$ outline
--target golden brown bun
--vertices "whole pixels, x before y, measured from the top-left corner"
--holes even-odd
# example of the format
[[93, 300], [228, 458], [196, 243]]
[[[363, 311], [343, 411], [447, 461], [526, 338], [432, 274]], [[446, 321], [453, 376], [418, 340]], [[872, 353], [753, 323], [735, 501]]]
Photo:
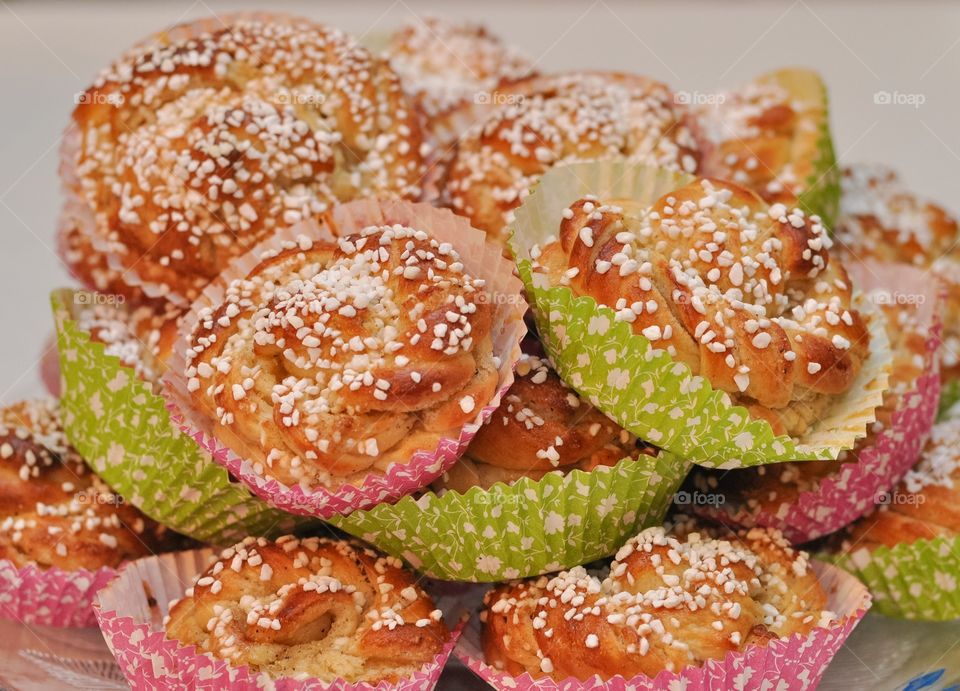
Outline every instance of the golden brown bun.
[[657, 348], [664, 349], [747, 408], [753, 416], [769, 420], [777, 433], [800, 435], [816, 420], [832, 396], [848, 391], [869, 352], [869, 331], [851, 302], [852, 288], [843, 267], [829, 258], [830, 241], [820, 223], [780, 204], [768, 207], [755, 193], [728, 182], [698, 179], [658, 199], [651, 208], [641, 208], [629, 200], [600, 200], [592, 196], [575, 201], [559, 220], [559, 237], [533, 253], [554, 284], [568, 284], [576, 295], [588, 295], [612, 309]]
[[873, 259], [890, 262], [903, 262], [931, 268], [947, 292], [943, 306], [943, 344], [940, 350], [941, 372], [944, 382], [960, 378], [960, 253], [957, 221], [945, 208], [921, 198], [906, 187], [893, 170], [884, 166], [860, 164], [843, 169], [841, 211], [836, 230], [837, 248], [848, 260]]
[[233, 258], [277, 230], [317, 216], [334, 203], [368, 196], [415, 199], [424, 170], [418, 119], [392, 70], [345, 34], [312, 21], [282, 16], [267, 19], [238, 15], [204, 21], [204, 33], [179, 26], [156, 35], [136, 47], [100, 75], [72, 114], [80, 145], [65, 148], [65, 183], [94, 216], [94, 247], [115, 254], [127, 274], [189, 300]]
[[784, 507], [794, 505], [802, 492], [815, 491], [824, 479], [839, 474], [845, 462], [859, 462], [861, 450], [876, 446], [878, 434], [890, 426], [894, 412], [902, 407], [904, 396], [915, 389], [918, 378], [931, 367], [932, 355], [927, 351], [926, 342], [930, 334], [918, 323], [916, 306], [911, 304], [880, 305], [887, 318], [887, 331], [893, 355], [893, 364], [883, 405], [876, 409], [876, 421], [868, 430], [867, 436], [857, 441], [855, 448], [841, 454], [839, 461], [817, 461], [789, 462], [736, 470], [713, 471], [697, 469], [692, 473], [688, 481], [693, 489], [703, 492], [722, 494], [726, 500], [724, 506], [736, 512], [779, 514]]
[[[400, 78], [405, 91], [409, 94], [425, 117], [425, 130], [434, 138], [448, 132], [450, 111], [465, 103], [493, 103], [498, 97], [497, 89], [501, 85], [529, 76], [533, 71], [533, 64], [528, 58], [504, 43], [482, 25], [467, 21], [456, 21], [434, 17], [424, 17], [406, 23], [390, 35], [385, 51], [392, 67]], [[435, 143], [440, 154], [453, 142], [442, 136]]]
[[814, 164], [819, 155], [818, 143], [821, 129], [827, 118], [819, 77], [813, 71], [798, 69], [784, 69], [762, 75], [739, 89], [719, 94], [709, 103], [696, 109], [701, 131], [707, 141], [702, 167], [705, 175], [731, 181], [755, 191], [768, 203], [782, 203], [793, 207], [811, 178], [817, 174]]
[[90, 239], [78, 229], [76, 220], [65, 211], [58, 237], [58, 252], [72, 276], [85, 287], [116, 299], [119, 295], [123, 301], [132, 305], [152, 305], [158, 309], [163, 308], [159, 301], [148, 298], [139, 287], [131, 286], [124, 281], [122, 273], [110, 267], [106, 257], [94, 248]]
[[196, 407], [210, 417], [218, 434], [237, 451], [282, 482], [334, 487], [384, 469], [392, 462], [406, 463], [416, 449], [433, 449], [440, 437], [456, 435], [494, 395], [499, 380], [492, 349], [491, 306], [481, 281], [465, 273], [457, 251], [421, 232], [397, 225], [370, 228], [330, 243], [304, 241], [260, 262], [246, 278], [232, 281], [223, 304], [205, 312], [190, 339], [186, 374]]
[[434, 485], [438, 488], [464, 492], [473, 486], [488, 488], [499, 481], [508, 484], [525, 476], [537, 481], [550, 471], [590, 470], [601, 465], [613, 465], [625, 457], [636, 457], [641, 453], [657, 453], [652, 447], [639, 448], [636, 438], [581, 398], [560, 379], [547, 360], [534, 355], [524, 354], [516, 367], [515, 380], [500, 406], [473, 439], [462, 458]]
[[669, 526], [645, 530], [620, 549], [607, 573], [593, 574], [580, 567], [551, 576], [497, 586], [485, 596], [483, 648], [488, 663], [513, 675], [527, 673], [560, 681], [572, 676], [583, 681], [597, 674], [604, 680], [619, 674], [628, 679], [641, 674], [653, 677], [663, 670], [675, 671], [713, 659], [721, 659], [728, 653], [797, 633], [805, 633], [834, 617], [825, 610], [827, 599], [803, 553], [793, 551], [778, 532], [755, 529], [734, 534], [718, 528], [699, 533], [693, 526], [683, 524], [677, 532]]
[[903, 262], [925, 267], [951, 250], [957, 239], [958, 224], [944, 208], [920, 198], [906, 188], [895, 171], [884, 166], [860, 164], [843, 168], [841, 214], [837, 224], [836, 235], [838, 249], [858, 258], [872, 258], [890, 262]]
[[901, 543], [911, 543], [920, 539], [932, 539], [941, 535], [950, 536], [960, 535], [960, 419], [950, 419], [935, 425], [919, 462], [904, 478], [894, 491], [883, 496], [885, 502], [873, 513], [859, 520], [849, 531], [848, 546], [872, 549], [880, 545], [891, 547]]
[[454, 211], [470, 218], [475, 226], [505, 240], [505, 229], [513, 210], [545, 171], [561, 163], [595, 158], [623, 156], [631, 160], [689, 172], [697, 171], [699, 156], [686, 111], [675, 103], [674, 95], [667, 86], [644, 77], [619, 73], [596, 72], [534, 77], [501, 87], [499, 94], [506, 103], [492, 109], [488, 117], [470, 129], [458, 140], [445, 185], [445, 194]]
[[107, 485], [89, 470], [75, 450], [67, 444], [61, 424], [59, 405], [51, 399], [22, 402], [0, 409], [0, 559], [9, 560], [19, 567], [32, 563], [44, 568], [54, 567], [69, 570], [116, 567], [125, 561], [182, 545], [183, 539], [149, 519], [112, 492]]
[[171, 608], [165, 625], [167, 636], [232, 663], [277, 677], [311, 676], [326, 681], [337, 679], [375, 683], [408, 677], [435, 658], [450, 636], [430, 596], [417, 585], [417, 579], [394, 558], [384, 557], [352, 542], [314, 538], [301, 539], [288, 536], [272, 541], [250, 538], [224, 551]]

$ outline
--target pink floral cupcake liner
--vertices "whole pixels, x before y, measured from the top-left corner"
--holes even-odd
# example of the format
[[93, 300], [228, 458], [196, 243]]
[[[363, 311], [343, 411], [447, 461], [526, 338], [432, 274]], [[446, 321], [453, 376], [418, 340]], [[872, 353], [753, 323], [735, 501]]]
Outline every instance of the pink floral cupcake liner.
[[103, 567], [96, 571], [81, 569], [74, 571], [65, 571], [55, 567], [45, 571], [32, 564], [19, 568], [7, 560], [0, 560], [0, 617], [24, 624], [60, 627], [87, 627], [97, 625], [92, 606], [97, 593], [116, 576], [117, 571], [111, 568]]
[[829, 596], [828, 608], [839, 616], [839, 621], [828, 627], [819, 627], [807, 634], [772, 641], [765, 647], [751, 646], [741, 652], [729, 653], [723, 660], [708, 660], [702, 667], [691, 666], [676, 672], [663, 671], [654, 678], [639, 676], [629, 679], [618, 676], [605, 680], [596, 676], [586, 681], [571, 678], [558, 682], [548, 678], [535, 679], [526, 673], [516, 677], [500, 671], [485, 663], [481, 650], [479, 624], [474, 617], [454, 651], [456, 656], [469, 668], [498, 691], [652, 691], [656, 689], [682, 689], [686, 691], [724, 691], [728, 689], [775, 689], [779, 691], [790, 691], [816, 688], [828, 665], [871, 605], [870, 594], [862, 584], [844, 571], [820, 562], [811, 562]]
[[46, 390], [54, 397], [59, 397], [61, 390], [61, 377], [59, 363], [59, 356], [56, 335], [52, 333], [43, 344], [44, 352], [39, 367], [39, 372], [41, 380]]
[[316, 691], [429, 691], [433, 689], [461, 634], [463, 625], [457, 628], [437, 657], [412, 676], [396, 683], [382, 682], [375, 685], [363, 682], [353, 683], [342, 680], [326, 682], [316, 679], [272, 678], [244, 667], [234, 667], [197, 649], [166, 638], [162, 623], [171, 600], [181, 597], [183, 592], [207, 566], [214, 553], [209, 548], [149, 557], [131, 562], [111, 584], [99, 594], [93, 609], [106, 642], [132, 689], [201, 689], [228, 688], [234, 690], [270, 689], [276, 691], [294, 691], [304, 689]]
[[329, 214], [331, 224], [341, 235], [373, 225], [400, 224], [428, 231], [436, 240], [452, 243], [473, 275], [485, 279], [487, 292], [495, 299], [493, 351], [499, 360], [499, 387], [493, 399], [480, 407], [473, 421], [462, 428], [456, 438], [441, 438], [435, 448], [415, 452], [407, 463], [391, 465], [385, 473], [371, 473], [358, 487], [347, 483], [336, 489], [305, 489], [300, 486], [291, 486], [256, 472], [253, 463], [241, 457], [211, 431], [208, 417], [193, 406], [184, 375], [187, 344], [186, 334], [191, 333], [203, 309], [221, 302], [227, 285], [232, 279], [246, 275], [258, 262], [264, 251], [277, 248], [303, 234], [311, 238], [332, 238], [329, 228], [312, 222], [300, 224], [278, 234], [234, 261], [217, 281], [208, 286], [184, 317], [165, 383], [164, 392], [173, 421], [253, 492], [275, 507], [296, 514], [327, 518], [394, 500], [424, 487], [439, 477], [456, 462], [484, 422], [488, 420], [513, 381], [513, 369], [520, 357], [520, 342], [527, 330], [522, 317], [526, 309], [520, 281], [513, 274], [512, 263], [502, 257], [500, 246], [472, 227], [467, 219], [426, 204], [394, 201], [359, 200], [334, 207]]
[[[896, 284], [899, 295], [913, 296], [918, 302], [918, 323], [926, 325], [927, 336], [924, 373], [918, 377], [912, 389], [902, 396], [900, 405], [892, 414], [890, 424], [877, 432], [871, 445], [857, 450], [857, 461], [840, 464], [837, 473], [820, 480], [816, 489], [800, 492], [795, 501], [781, 505], [777, 511], [754, 510], [744, 505], [693, 506], [688, 509], [702, 517], [747, 527], [758, 526], [779, 529], [794, 544], [805, 543], [841, 529], [867, 512], [891, 490], [914, 464], [936, 419], [941, 388], [937, 353], [941, 340], [941, 325], [938, 312], [938, 285], [921, 271], [912, 267], [883, 265], [875, 262], [860, 262], [849, 267], [857, 286], [866, 292], [877, 290], [886, 291], [885, 286]], [[874, 294], [878, 302], [896, 297], [882, 292]]]

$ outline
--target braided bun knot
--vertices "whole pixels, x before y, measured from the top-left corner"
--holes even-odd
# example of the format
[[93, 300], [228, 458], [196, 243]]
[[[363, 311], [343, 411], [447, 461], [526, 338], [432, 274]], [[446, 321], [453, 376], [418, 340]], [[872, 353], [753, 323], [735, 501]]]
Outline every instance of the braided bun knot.
[[208, 27], [203, 23], [178, 27], [139, 45], [103, 73], [82, 96], [72, 118], [80, 136], [64, 152], [68, 184], [93, 213], [95, 245], [117, 256], [123, 270], [177, 299], [193, 297], [228, 261], [274, 231], [317, 216], [335, 202], [364, 197], [416, 199], [423, 170], [420, 134], [416, 119], [391, 68], [341, 32], [300, 18], [238, 16]]
[[492, 305], [484, 290], [484, 281], [467, 274], [455, 249], [407, 226], [374, 226], [332, 242], [315, 242], [305, 238], [259, 263], [246, 278], [231, 281], [221, 305], [202, 311], [187, 354], [188, 388], [200, 408], [212, 412], [217, 430], [283, 482], [338, 485], [371, 468], [383, 470], [392, 462], [407, 462], [414, 450], [432, 448], [440, 436], [456, 434], [495, 393], [498, 377], [492, 343]]
[[461, 137], [453, 153], [445, 191], [455, 212], [469, 217], [475, 226], [504, 239], [512, 214], [541, 176], [550, 168], [568, 162], [607, 157], [624, 157], [634, 161], [692, 173], [699, 168], [699, 153], [688, 113], [666, 85], [640, 76], [618, 73], [590, 72], [529, 78], [501, 87], [502, 98], [507, 101]]
[[274, 542], [251, 538], [222, 552], [218, 560], [199, 576], [184, 598], [171, 604], [166, 625], [167, 636], [237, 664], [279, 676], [307, 675], [323, 679], [370, 680], [397, 679], [412, 674], [438, 654], [450, 635], [432, 601], [396, 559], [380, 556], [368, 549], [346, 541], [286, 536]]
[[54, 567], [67, 571], [96, 570], [106, 566], [116, 568], [126, 561], [180, 546], [182, 541], [165, 528], [148, 519], [92, 472], [78, 452], [70, 445], [64, 432], [60, 404], [56, 399], [39, 399], [20, 402], [0, 409], [0, 558], [20, 567], [34, 565], [42, 569]]
[[526, 671], [536, 677], [549, 676], [558, 681], [572, 676], [584, 680], [598, 674], [603, 680], [618, 675], [628, 679], [643, 673], [653, 678], [662, 670], [675, 670], [710, 659], [722, 659], [727, 653], [796, 633], [804, 633], [833, 618], [825, 609], [826, 597], [803, 554], [793, 551], [779, 533], [757, 529], [735, 533], [700, 534], [682, 526], [675, 535], [659, 526], [645, 530], [621, 548], [607, 572], [596, 574], [579, 567], [551, 576], [499, 586], [485, 596], [483, 644], [487, 662], [516, 676]]
[[795, 420], [787, 408], [793, 404], [844, 392], [851, 386], [869, 351], [869, 335], [863, 319], [852, 305], [852, 288], [843, 267], [829, 261], [830, 240], [818, 218], [777, 204], [769, 207], [754, 193], [728, 182], [700, 178], [662, 196], [648, 209], [628, 200], [579, 199], [565, 211], [559, 225], [559, 239], [548, 243], [538, 255], [538, 265], [552, 274], [554, 280], [611, 308], [657, 348], [664, 349], [759, 416], [769, 418], [778, 432], [802, 433], [806, 420]]

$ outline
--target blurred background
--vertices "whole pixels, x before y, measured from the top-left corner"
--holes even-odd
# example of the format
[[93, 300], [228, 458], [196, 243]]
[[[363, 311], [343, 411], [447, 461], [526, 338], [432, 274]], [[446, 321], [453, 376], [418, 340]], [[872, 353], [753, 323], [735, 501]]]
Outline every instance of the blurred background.
[[[830, 89], [834, 138], [840, 163], [880, 161], [898, 169], [908, 186], [960, 212], [960, 3], [795, 0], [779, 2], [719, 2], [684, 0], [658, 3], [606, 0], [527, 2], [449, 0], [443, 4], [404, 0], [389, 1], [229, 3], [180, 0], [157, 2], [0, 2], [0, 212], [5, 243], [0, 247], [0, 311], [5, 334], [0, 340], [0, 405], [41, 392], [37, 367], [52, 332], [48, 299], [50, 290], [69, 281], [55, 253], [54, 230], [60, 202], [57, 175], [59, 139], [78, 92], [83, 91], [97, 72], [133, 42], [161, 28], [194, 18], [239, 9], [283, 10], [315, 18], [367, 39], [404, 21], [431, 13], [476, 19], [531, 56], [543, 72], [576, 68], [617, 69], [651, 75], [682, 91], [707, 93], [744, 82], [759, 72], [782, 66], [801, 65], [820, 69]], [[872, 617], [855, 634], [828, 675], [827, 688], [953, 688], [960, 675], [960, 629], [955, 625], [913, 626]], [[467, 681], [449, 681], [447, 688], [466, 688]]]

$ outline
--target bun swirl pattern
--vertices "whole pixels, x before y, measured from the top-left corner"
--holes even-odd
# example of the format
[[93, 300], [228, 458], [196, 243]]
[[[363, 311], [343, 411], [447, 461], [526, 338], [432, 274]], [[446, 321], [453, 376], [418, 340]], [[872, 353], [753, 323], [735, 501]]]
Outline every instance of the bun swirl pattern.
[[409, 459], [415, 450], [434, 448], [441, 437], [457, 435], [496, 394], [499, 378], [491, 331], [492, 307], [482, 280], [469, 275], [455, 249], [405, 225], [371, 226], [360, 232], [327, 242], [304, 238], [265, 258], [246, 277], [229, 283], [222, 304], [203, 309], [189, 341], [185, 374], [194, 405], [213, 419], [214, 432], [255, 465], [257, 471], [285, 483], [334, 488]]
[[408, 677], [435, 658], [450, 636], [434, 603], [396, 559], [380, 556], [368, 549], [346, 541], [285, 536], [274, 542], [251, 538], [222, 552], [179, 601], [172, 603], [165, 626], [168, 637], [239, 666], [244, 665], [275, 677], [309, 676], [326, 681], [340, 680], [375, 683]]

